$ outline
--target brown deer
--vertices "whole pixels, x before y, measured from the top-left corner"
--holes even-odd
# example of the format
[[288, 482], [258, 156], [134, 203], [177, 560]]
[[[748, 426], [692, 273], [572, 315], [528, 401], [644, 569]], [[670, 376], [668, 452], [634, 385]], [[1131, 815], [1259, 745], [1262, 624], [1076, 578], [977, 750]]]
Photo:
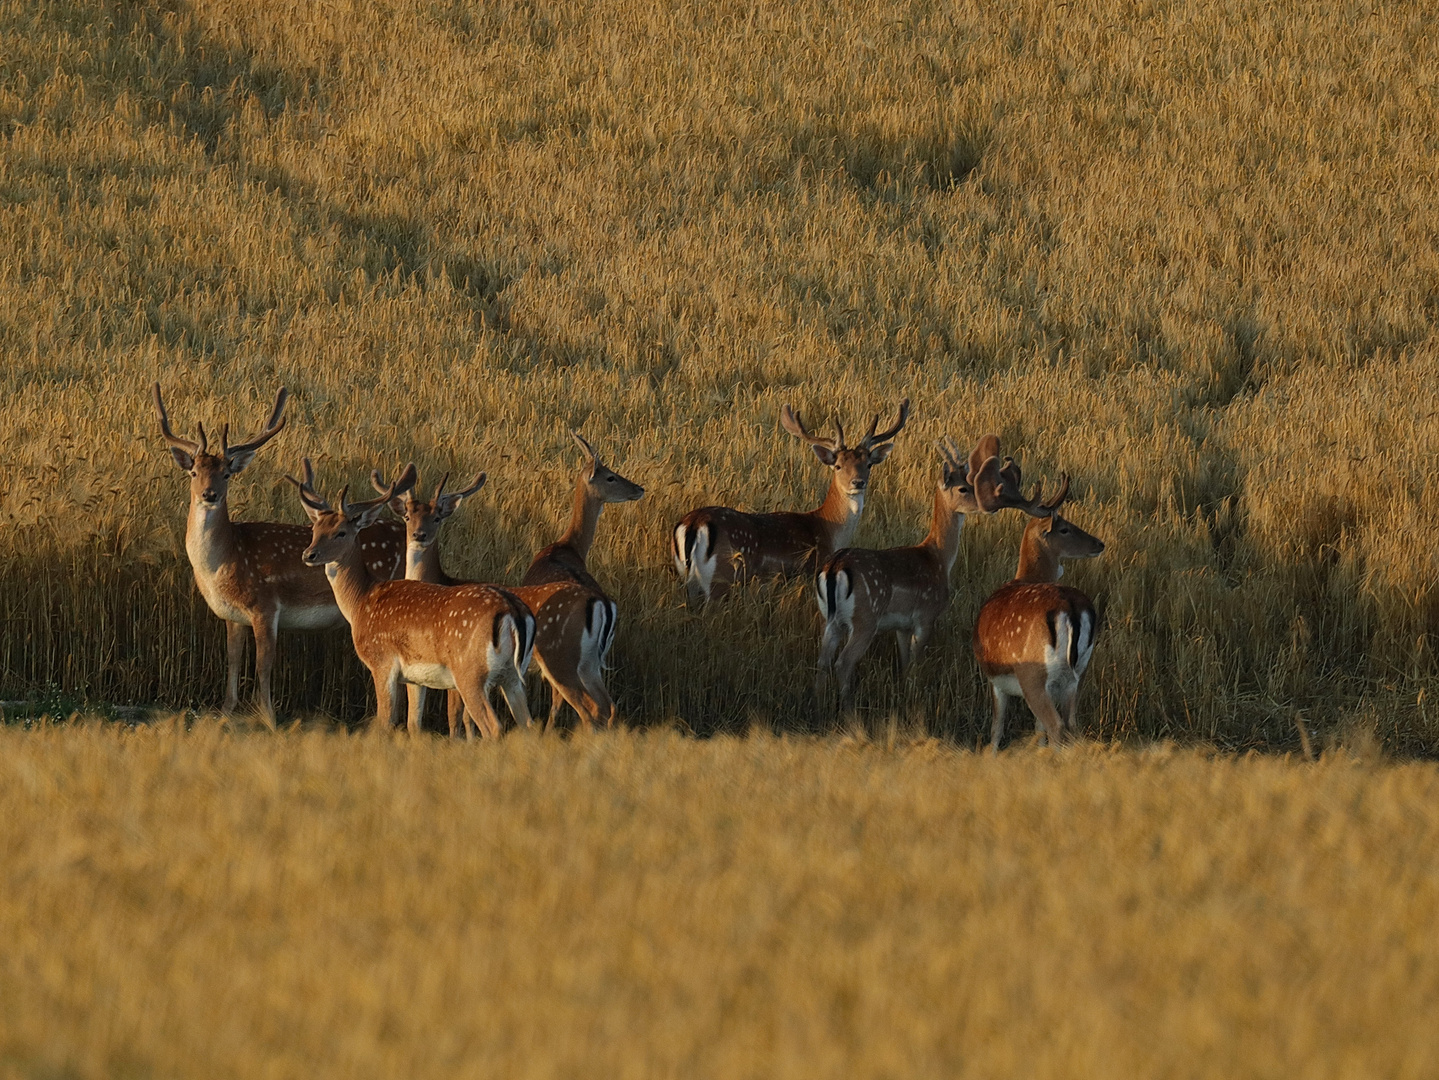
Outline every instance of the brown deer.
[[[826, 701], [830, 679], [837, 681], [841, 711], [852, 708], [855, 668], [880, 632], [894, 631], [899, 647], [900, 677], [921, 658], [938, 617], [950, 603], [949, 577], [957, 555], [965, 515], [982, 512], [972, 480], [972, 464], [961, 458], [955, 445], [947, 439], [939, 447], [943, 462], [934, 498], [930, 529], [919, 545], [879, 550], [847, 547], [833, 554], [816, 575], [817, 600], [825, 623], [821, 639], [816, 690], [818, 700]], [[994, 454], [986, 454], [980, 469], [997, 469]]]
[[[377, 707], [374, 724], [387, 728], [397, 723], [400, 700], [396, 693], [400, 682], [457, 691], [466, 709], [466, 734], [477, 721], [483, 734], [493, 738], [501, 733], [500, 722], [489, 700], [489, 692], [498, 685], [517, 723], [528, 728], [531, 720], [523, 684], [534, 641], [535, 619], [527, 607], [509, 592], [492, 586], [474, 584], [448, 587], [416, 581], [379, 579], [370, 570], [360, 550], [359, 534], [376, 519], [396, 492], [416, 482], [412, 464], [381, 497], [365, 502], [348, 502], [348, 486], [340, 492], [338, 512], [315, 494], [309, 459], [303, 462], [303, 481], [290, 477], [312, 522], [312, 541], [302, 555], [307, 566], [323, 566], [337, 603], [350, 624], [356, 652], [374, 679]], [[410, 713], [410, 732], [418, 735], [417, 715]]]
[[980, 485], [980, 504], [999, 502], [1022, 509], [1031, 516], [1023, 535], [1016, 578], [993, 593], [982, 606], [973, 636], [973, 648], [981, 670], [991, 684], [993, 701], [992, 750], [1000, 749], [1010, 698], [1022, 697], [1029, 706], [1045, 736], [1056, 745], [1077, 731], [1077, 699], [1080, 682], [1091, 657], [1099, 628], [1098, 615], [1090, 599], [1079, 590], [1056, 584], [1063, 572], [1061, 559], [1092, 558], [1104, 552], [1104, 543], [1061, 516], [1058, 510], [1069, 494], [1069, 477], [1063, 477], [1057, 493], [1042, 501], [1038, 485], [1029, 500], [1018, 499], [1019, 469], [1008, 459], [993, 481]]
[[[221, 429], [219, 454], [211, 453], [203, 425], [197, 425], [198, 442], [173, 434], [158, 382], [153, 385], [153, 397], [163, 436], [178, 466], [190, 475], [190, 503], [184, 542], [198, 589], [212, 611], [227, 624], [227, 687], [222, 710], [228, 714], [236, 709], [247, 627], [255, 638], [258, 709], [268, 721], [274, 718], [271, 684], [278, 629], [339, 629], [345, 622], [322, 571], [302, 564], [301, 555], [310, 541], [310, 530], [301, 525], [267, 522], [235, 522], [230, 519], [227, 500], [230, 480], [250, 465], [259, 449], [283, 429], [287, 390], [280, 388], [268, 420], [259, 435], [237, 445], [228, 443], [228, 424]], [[385, 524], [374, 526], [361, 540], [361, 546], [375, 573], [393, 577], [403, 553], [403, 535], [395, 525]]]
[[587, 556], [593, 542], [600, 514], [605, 504], [635, 501], [643, 497], [645, 489], [608, 468], [587, 441], [572, 430], [572, 436], [589, 460], [577, 477], [570, 523], [563, 536], [537, 553], [521, 580], [525, 586], [570, 581], [583, 585], [603, 595], [604, 591], [587, 569]]
[[858, 525], [872, 467], [885, 460], [893, 447], [892, 439], [906, 426], [910, 406], [907, 398], [900, 404], [897, 422], [884, 432], [877, 432], [878, 414], [857, 446], [846, 447], [843, 426], [836, 422], [837, 438], [829, 439], [813, 436], [805, 428], [800, 417], [787, 403], [781, 410], [780, 421], [785, 430], [810, 445], [821, 462], [834, 471], [825, 498], [819, 508], [808, 512], [750, 513], [712, 505], [691, 511], [671, 530], [670, 554], [692, 605], [726, 597], [731, 587], [754, 577], [790, 577], [815, 571], [833, 552], [849, 544]]
[[[568, 579], [541, 584], [506, 588], [531, 608], [536, 620], [534, 659], [552, 690], [552, 706], [546, 729], [555, 723], [564, 703], [572, 705], [586, 729], [600, 722], [612, 727], [616, 709], [603, 681], [602, 666], [612, 641], [617, 618], [616, 604], [601, 592]], [[482, 472], [469, 489], [445, 494], [443, 478], [432, 500], [426, 502], [409, 489], [393, 498], [390, 507], [406, 521], [406, 578], [449, 586], [466, 583], [449, 575], [441, 565], [439, 537], [442, 525], [462, 500], [478, 489], [485, 479]], [[451, 734], [457, 730], [463, 710], [458, 698], [452, 694], [449, 704]], [[423, 709], [422, 687], [411, 688], [411, 725], [416, 725], [416, 711]], [[371, 480], [378, 491], [389, 490], [379, 473], [374, 473]]]

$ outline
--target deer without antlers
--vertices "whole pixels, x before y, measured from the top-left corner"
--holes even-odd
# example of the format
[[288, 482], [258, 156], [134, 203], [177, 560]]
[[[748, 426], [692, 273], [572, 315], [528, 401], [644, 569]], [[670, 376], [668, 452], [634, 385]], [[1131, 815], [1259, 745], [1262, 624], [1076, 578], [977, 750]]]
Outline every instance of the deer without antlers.
[[604, 591], [587, 569], [587, 556], [593, 542], [600, 514], [605, 504], [635, 501], [643, 497], [645, 489], [608, 468], [599, 458], [592, 446], [574, 430], [570, 433], [588, 459], [588, 464], [582, 467], [575, 486], [571, 519], [565, 534], [557, 541], [538, 552], [521, 580], [523, 585], [537, 585], [560, 581], [574, 581], [604, 595]]
[[[598, 722], [613, 725], [615, 708], [603, 681], [602, 666], [613, 637], [617, 616], [616, 603], [596, 590], [567, 579], [534, 585], [507, 588], [529, 606], [536, 619], [534, 659], [552, 690], [552, 706], [546, 729], [555, 723], [564, 703], [572, 705], [586, 728]], [[407, 537], [406, 578], [450, 586], [466, 583], [449, 575], [441, 566], [439, 536], [442, 525], [462, 499], [473, 493], [483, 481], [483, 472], [468, 490], [445, 494], [443, 478], [432, 501], [422, 500], [411, 489], [392, 499], [391, 508], [405, 520]], [[462, 706], [453, 696], [450, 701], [450, 732], [457, 730]], [[421, 688], [411, 688], [411, 725], [415, 725], [415, 710], [422, 708]], [[378, 491], [388, 490], [378, 472], [371, 477]]]
[[[957, 555], [965, 515], [982, 511], [975, 494], [975, 473], [948, 438], [938, 446], [943, 462], [935, 495], [929, 532], [918, 545], [884, 550], [845, 548], [835, 553], [816, 574], [817, 601], [825, 621], [819, 656], [815, 696], [824, 701], [831, 678], [837, 680], [841, 710], [852, 708], [855, 668], [879, 633], [894, 630], [899, 648], [901, 677], [922, 656], [937, 619], [950, 602], [949, 577]], [[996, 466], [990, 455], [981, 467], [991, 470]]]
[[991, 684], [993, 705], [991, 747], [1000, 749], [1010, 698], [1023, 697], [1047, 739], [1056, 745], [1077, 731], [1077, 699], [1080, 682], [1090, 660], [1099, 626], [1097, 613], [1088, 596], [1076, 589], [1056, 584], [1062, 573], [1061, 559], [1094, 557], [1103, 552], [1105, 544], [1058, 514], [1069, 493], [1069, 477], [1063, 476], [1057, 493], [1041, 500], [1039, 485], [1027, 500], [1020, 493], [1020, 471], [1010, 458], [999, 468], [989, 470], [977, 493], [981, 505], [1019, 508], [1031, 517], [1024, 532], [1015, 580], [993, 593], [982, 606], [973, 635], [973, 648], [982, 672]]
[[[411, 580], [385, 580], [374, 577], [359, 551], [358, 538], [396, 494], [415, 484], [415, 471], [412, 465], [377, 499], [352, 504], [343, 488], [337, 511], [315, 493], [309, 459], [303, 461], [303, 480], [290, 477], [312, 522], [312, 541], [302, 557], [308, 566], [324, 566], [337, 603], [350, 623], [355, 650], [374, 680], [377, 705], [375, 724], [389, 727], [396, 723], [399, 700], [395, 692], [400, 681], [458, 692], [466, 711], [466, 733], [476, 721], [485, 736], [499, 736], [502, 727], [488, 697], [498, 684], [517, 723], [527, 727], [531, 722], [523, 684], [534, 641], [535, 619], [527, 607], [513, 595], [497, 587], [477, 584], [448, 587]], [[417, 714], [410, 712], [410, 733], [418, 734]]]
[[[322, 571], [303, 565], [301, 555], [310, 541], [310, 530], [301, 525], [267, 522], [232, 522], [227, 501], [230, 480], [250, 465], [259, 449], [283, 430], [287, 390], [279, 388], [271, 414], [259, 434], [244, 442], [230, 445], [228, 424], [221, 429], [219, 453], [211, 453], [204, 425], [197, 425], [198, 440], [183, 439], [173, 433], [158, 382], [153, 385], [152, 394], [163, 437], [177, 465], [190, 475], [190, 505], [184, 541], [199, 592], [227, 628], [227, 680], [223, 711], [230, 714], [236, 708], [247, 626], [255, 637], [258, 708], [267, 719], [274, 718], [271, 683], [278, 629], [331, 629], [345, 625]], [[390, 576], [397, 570], [404, 545], [399, 529], [387, 524], [373, 527], [360, 542], [375, 571]]]
[[875, 416], [863, 438], [853, 447], [846, 446], [843, 426], [836, 422], [836, 438], [815, 437], [806, 429], [798, 413], [787, 403], [779, 414], [782, 427], [811, 447], [820, 461], [834, 471], [824, 500], [817, 509], [807, 512], [750, 513], [719, 506], [702, 507], [687, 514], [671, 531], [670, 554], [692, 605], [725, 597], [732, 586], [754, 577], [788, 577], [812, 572], [853, 538], [863, 507], [870, 471], [890, 454], [894, 439], [906, 425], [910, 401], [902, 400], [895, 425], [878, 433], [879, 414]]

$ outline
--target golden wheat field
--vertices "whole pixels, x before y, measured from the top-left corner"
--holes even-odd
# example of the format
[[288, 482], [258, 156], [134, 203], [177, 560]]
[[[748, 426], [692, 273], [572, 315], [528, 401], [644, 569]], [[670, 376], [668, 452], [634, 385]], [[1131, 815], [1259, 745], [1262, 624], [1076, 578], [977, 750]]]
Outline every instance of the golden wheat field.
[[[0, 0], [0, 700], [77, 719], [0, 724], [0, 1078], [297, 1077], [1429, 1077], [1439, 1071], [1439, 810], [1439, 709], [1439, 43], [1429, 5], [1071, 0], [554, 4], [477, 0]], [[444, 562], [454, 575], [511, 581], [563, 527], [578, 464], [573, 427], [648, 495], [604, 512], [590, 565], [621, 607], [609, 678], [627, 730], [562, 739], [523, 732], [483, 745], [351, 733], [374, 699], [345, 633], [280, 635], [277, 732], [206, 719], [223, 696], [225, 634], [196, 591], [183, 544], [188, 482], [165, 451], [147, 389], [158, 378], [179, 431], [256, 430], [284, 384], [290, 424], [230, 489], [237, 519], [304, 521], [285, 476], [308, 453], [327, 493], [414, 459], [428, 488], [440, 472], [490, 478], [447, 527]], [[965, 446], [995, 430], [1031, 479], [1073, 476], [1072, 518], [1109, 547], [1065, 577], [1095, 598], [1105, 624], [1080, 702], [1085, 744], [1054, 753], [1025, 745], [981, 756], [989, 705], [967, 643], [982, 598], [1013, 574], [1021, 523], [1008, 513], [969, 521], [932, 652], [903, 684], [878, 646], [862, 669], [858, 714], [839, 728], [810, 693], [820, 622], [806, 582], [757, 585], [706, 611], [687, 610], [666, 550], [672, 524], [692, 507], [812, 508], [828, 475], [777, 420], [790, 402], [815, 426], [859, 425], [909, 396], [915, 414], [870, 486], [858, 544], [910, 544], [924, 534], [944, 435]], [[134, 728], [100, 719], [118, 706], [156, 708], [161, 719]]]
[[[621, 604], [611, 684], [628, 723], [678, 722], [702, 734], [763, 723], [802, 733], [827, 727], [808, 690], [819, 621], [804, 583], [758, 587], [702, 616], [686, 611], [665, 550], [671, 523], [711, 501], [757, 509], [815, 506], [826, 472], [775, 422], [782, 402], [855, 425], [909, 395], [915, 416], [873, 481], [856, 542], [877, 547], [919, 539], [939, 467], [933, 440], [997, 431], [1031, 477], [1074, 476], [1073, 518], [1110, 546], [1067, 578], [1095, 596], [1107, 625], [1081, 700], [1083, 728], [1100, 739], [1169, 737], [1227, 747], [1296, 748], [1297, 714], [1321, 737], [1359, 725], [1402, 754], [1435, 750], [1439, 476], [1438, 48], [1427, 6], [1136, 2], [577, 4], [388, 0], [281, 3], [6, 0], [0, 7], [0, 463], [0, 693], [10, 700], [214, 707], [223, 693], [224, 633], [195, 591], [182, 547], [187, 484], [164, 450], [146, 389], [161, 378], [179, 430], [258, 427], [279, 383], [291, 388], [290, 425], [233, 487], [235, 517], [304, 521], [284, 474], [310, 453], [327, 492], [414, 458], [427, 484], [442, 470], [491, 478], [449, 528], [445, 558], [453, 573], [508, 581], [562, 528], [577, 465], [572, 426], [650, 494], [603, 516], [591, 566]], [[986, 727], [987, 700], [966, 646], [980, 599], [1012, 574], [1021, 524], [1003, 514], [968, 524], [936, 646], [916, 677], [895, 685], [890, 645], [865, 665], [858, 700], [866, 724], [900, 721], [970, 746]], [[342, 635], [283, 635], [276, 691], [282, 719], [319, 713], [358, 722], [372, 694]]]
[[130, 729], [106, 723], [0, 732], [0, 1076], [33, 1078], [684, 1077], [1431, 1077], [1439, 1067], [1439, 873], [1439, 772], [1432, 763], [1388, 764], [1362, 745], [1307, 766], [1274, 755], [1216, 756], [1181, 750], [972, 753], [940, 739], [845, 740], [758, 734], [700, 740], [667, 731], [554, 739], [518, 733], [476, 755], [466, 743], [312, 732], [242, 734], [205, 721]]

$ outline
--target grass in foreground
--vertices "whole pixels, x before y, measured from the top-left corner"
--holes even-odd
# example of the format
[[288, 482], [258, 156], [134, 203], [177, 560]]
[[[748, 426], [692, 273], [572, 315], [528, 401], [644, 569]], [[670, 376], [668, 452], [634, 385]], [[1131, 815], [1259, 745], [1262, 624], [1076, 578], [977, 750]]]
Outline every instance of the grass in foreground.
[[206, 723], [130, 730], [99, 724], [0, 732], [0, 1077], [749, 1077], [1432, 1076], [1439, 1067], [1439, 940], [1432, 931], [1439, 916], [1439, 767], [1330, 756], [1316, 764], [1171, 751], [972, 754], [927, 741], [887, 749], [858, 741], [748, 737], [699, 741], [661, 732], [561, 740], [522, 736], [483, 746], [318, 733], [243, 735]]

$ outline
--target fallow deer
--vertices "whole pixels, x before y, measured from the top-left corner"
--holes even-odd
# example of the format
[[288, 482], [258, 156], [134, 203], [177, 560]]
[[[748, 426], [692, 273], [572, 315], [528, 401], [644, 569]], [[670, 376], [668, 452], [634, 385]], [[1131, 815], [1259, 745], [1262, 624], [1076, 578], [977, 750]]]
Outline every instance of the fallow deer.
[[557, 541], [538, 552], [521, 580], [524, 586], [570, 581], [583, 585], [603, 595], [604, 591], [587, 569], [587, 556], [593, 542], [600, 514], [605, 504], [635, 501], [643, 497], [645, 489], [615, 472], [603, 463], [589, 443], [573, 430], [572, 435], [589, 460], [577, 477], [570, 523], [564, 535]]
[[[229, 481], [250, 465], [259, 449], [283, 429], [287, 391], [280, 387], [269, 419], [259, 434], [237, 446], [228, 444], [228, 425], [222, 428], [218, 455], [210, 452], [204, 425], [198, 425], [198, 442], [174, 435], [157, 381], [151, 389], [163, 436], [178, 466], [190, 475], [190, 504], [186, 527], [185, 545], [198, 589], [212, 611], [227, 624], [227, 680], [223, 711], [228, 714], [236, 709], [247, 627], [255, 639], [258, 708], [267, 720], [274, 717], [271, 683], [278, 629], [338, 629], [345, 621], [321, 570], [303, 565], [300, 556], [310, 542], [310, 530], [301, 525], [267, 522], [233, 522], [228, 514]], [[375, 525], [361, 540], [361, 547], [375, 573], [393, 577], [403, 553], [403, 535], [395, 525]]]
[[[568, 579], [541, 584], [506, 588], [530, 607], [536, 619], [534, 659], [552, 690], [552, 706], [546, 729], [555, 723], [564, 703], [570, 703], [586, 728], [600, 722], [613, 725], [615, 708], [603, 680], [602, 667], [612, 641], [617, 617], [616, 603], [598, 591]], [[405, 520], [407, 541], [406, 578], [449, 586], [466, 583], [449, 575], [441, 566], [439, 536], [442, 525], [462, 499], [476, 491], [485, 478], [482, 472], [468, 490], [445, 494], [443, 478], [432, 500], [426, 502], [409, 489], [393, 499], [390, 506]], [[459, 727], [462, 705], [453, 695], [449, 704], [451, 734]], [[423, 708], [422, 688], [412, 687], [410, 724], [415, 725], [415, 710]], [[377, 491], [389, 490], [379, 472], [371, 476]]]
[[1024, 531], [1016, 578], [992, 594], [982, 606], [973, 636], [973, 648], [981, 670], [991, 684], [993, 704], [992, 750], [1000, 749], [1010, 698], [1023, 697], [1049, 741], [1056, 745], [1077, 731], [1077, 699], [1080, 682], [1090, 660], [1099, 628], [1097, 612], [1088, 597], [1077, 589], [1056, 584], [1063, 572], [1061, 559], [1096, 557], [1104, 551], [1104, 543], [1061, 516], [1058, 511], [1069, 493], [1069, 477], [1063, 477], [1057, 493], [1043, 501], [1038, 486], [1030, 500], [1018, 499], [1020, 473], [1008, 459], [995, 484], [981, 484], [980, 504], [999, 502], [1025, 510], [1031, 517]]
[[[900, 676], [921, 659], [937, 618], [949, 604], [949, 577], [957, 555], [965, 515], [982, 512], [976, 498], [971, 464], [960, 457], [958, 449], [947, 439], [939, 447], [943, 461], [928, 534], [918, 545], [884, 550], [845, 548], [835, 553], [816, 574], [817, 599], [824, 621], [815, 696], [826, 701], [831, 677], [838, 682], [840, 710], [852, 708], [855, 668], [879, 632], [894, 631], [899, 646]], [[995, 468], [995, 458], [990, 454], [980, 468]]]
[[833, 552], [848, 545], [856, 532], [872, 467], [885, 460], [893, 447], [892, 439], [905, 427], [910, 408], [907, 398], [900, 404], [898, 419], [892, 427], [877, 434], [878, 414], [857, 446], [846, 447], [843, 426], [836, 422], [837, 438], [827, 439], [811, 435], [790, 405], [783, 406], [779, 419], [785, 430], [810, 445], [820, 461], [834, 472], [824, 500], [817, 509], [807, 512], [750, 513], [719, 506], [702, 507], [687, 514], [671, 531], [670, 554], [692, 605], [723, 598], [734, 584], [740, 584], [752, 577], [790, 577], [815, 571]]
[[[304, 461], [304, 481], [290, 477], [312, 522], [312, 540], [302, 556], [308, 566], [323, 566], [337, 602], [350, 624], [356, 652], [374, 679], [377, 707], [374, 724], [388, 728], [396, 722], [399, 703], [396, 693], [400, 681], [458, 692], [466, 711], [466, 733], [476, 721], [485, 736], [498, 736], [502, 730], [488, 694], [498, 685], [517, 723], [528, 728], [531, 720], [523, 684], [534, 641], [535, 619], [527, 607], [509, 592], [493, 586], [475, 584], [448, 587], [411, 580], [385, 580], [373, 575], [361, 554], [357, 537], [375, 520], [395, 493], [414, 483], [414, 466], [409, 466], [391, 488], [374, 501], [349, 503], [347, 487], [340, 492], [338, 512], [315, 494], [309, 460]], [[417, 735], [416, 715], [411, 714], [410, 731]]]

